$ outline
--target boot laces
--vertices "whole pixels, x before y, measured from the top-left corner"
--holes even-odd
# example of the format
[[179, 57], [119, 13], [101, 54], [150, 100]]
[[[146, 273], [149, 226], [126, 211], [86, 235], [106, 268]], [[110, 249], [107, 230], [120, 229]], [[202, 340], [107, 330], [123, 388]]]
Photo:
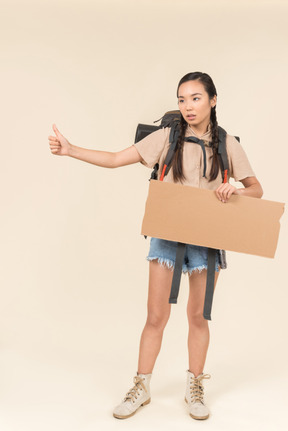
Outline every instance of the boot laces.
[[129, 390], [126, 395], [123, 401], [130, 400], [131, 400], [133, 404], [137, 398], [138, 394], [139, 396], [142, 389], [146, 391], [144, 392], [147, 392], [147, 390], [144, 384], [144, 379], [139, 376], [135, 376], [133, 380], [134, 384], [135, 383], [134, 387]]
[[203, 385], [201, 381], [204, 379], [208, 379], [212, 376], [208, 374], [201, 374], [200, 376], [196, 377], [190, 376], [190, 390], [191, 402], [200, 402], [204, 404], [203, 398], [204, 394], [204, 390]]

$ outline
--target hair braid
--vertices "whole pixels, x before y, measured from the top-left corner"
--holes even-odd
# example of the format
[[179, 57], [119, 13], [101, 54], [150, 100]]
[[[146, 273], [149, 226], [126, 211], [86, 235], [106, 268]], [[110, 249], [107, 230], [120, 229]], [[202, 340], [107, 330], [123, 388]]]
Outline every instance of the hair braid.
[[180, 131], [179, 136], [177, 142], [176, 150], [173, 159], [173, 163], [172, 168], [173, 178], [175, 182], [179, 181], [181, 182], [185, 180], [185, 178], [182, 167], [183, 154], [183, 150], [185, 134], [187, 127], [187, 123], [184, 119], [182, 115], [181, 114], [180, 127]]
[[212, 160], [211, 170], [210, 173], [209, 182], [214, 180], [217, 178], [219, 171], [220, 165], [218, 155], [218, 146], [219, 142], [218, 131], [218, 124], [216, 114], [216, 107], [215, 105], [212, 109], [211, 107], [211, 113], [210, 117], [211, 125], [212, 145], [213, 155], [211, 156]]

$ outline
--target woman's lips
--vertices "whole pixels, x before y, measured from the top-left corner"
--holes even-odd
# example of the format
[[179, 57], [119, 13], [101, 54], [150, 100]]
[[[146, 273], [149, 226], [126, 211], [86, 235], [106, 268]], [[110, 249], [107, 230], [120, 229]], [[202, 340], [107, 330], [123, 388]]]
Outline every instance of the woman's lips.
[[195, 115], [191, 115], [187, 116], [188, 120], [189, 118], [190, 120], [195, 118], [197, 116]]

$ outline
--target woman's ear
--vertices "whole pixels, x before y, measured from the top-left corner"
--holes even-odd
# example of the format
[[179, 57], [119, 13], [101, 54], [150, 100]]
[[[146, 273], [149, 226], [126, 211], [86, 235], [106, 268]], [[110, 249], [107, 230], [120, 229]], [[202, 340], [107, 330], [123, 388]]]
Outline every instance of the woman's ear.
[[212, 97], [210, 104], [211, 102], [211, 106], [212, 108], [216, 106], [217, 100], [217, 96], [215, 95], [214, 94], [213, 99]]

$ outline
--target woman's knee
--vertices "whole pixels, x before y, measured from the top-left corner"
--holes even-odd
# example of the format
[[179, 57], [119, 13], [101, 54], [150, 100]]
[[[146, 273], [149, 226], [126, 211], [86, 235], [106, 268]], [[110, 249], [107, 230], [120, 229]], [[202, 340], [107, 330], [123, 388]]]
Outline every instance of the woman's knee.
[[153, 310], [148, 310], [146, 325], [154, 329], [159, 331], [163, 331], [169, 319], [170, 313], [170, 309], [169, 311], [161, 312]]
[[207, 319], [204, 318], [203, 313], [203, 309], [194, 310], [192, 311], [187, 308], [187, 314], [189, 325], [189, 326], [199, 328], [207, 327], [208, 323]]

